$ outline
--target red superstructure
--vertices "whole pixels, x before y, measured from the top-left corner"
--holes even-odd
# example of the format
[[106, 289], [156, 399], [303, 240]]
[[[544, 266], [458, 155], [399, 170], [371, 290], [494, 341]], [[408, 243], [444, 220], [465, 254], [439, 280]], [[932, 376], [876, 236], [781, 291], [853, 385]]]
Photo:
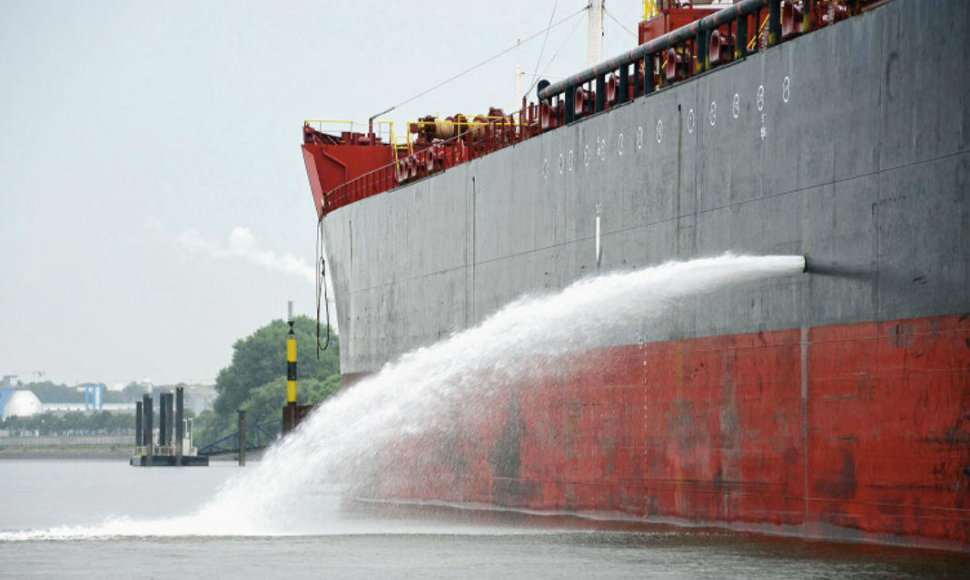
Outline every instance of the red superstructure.
[[304, 126], [304, 157], [319, 218], [345, 205], [388, 190], [402, 184], [440, 172], [470, 160], [527, 139], [539, 133], [537, 106], [523, 103], [523, 108], [515, 114], [506, 115], [502, 109], [491, 108], [487, 114], [471, 117], [459, 113], [444, 119], [428, 116], [408, 124], [407, 141], [403, 144], [385, 142], [370, 128], [367, 134], [343, 131], [337, 136], [317, 130], [308, 121]]
[[714, 11], [725, 7], [721, 5], [701, 4], [695, 7], [690, 1], [660, 0], [657, 4], [657, 14], [640, 22], [638, 28], [638, 41], [640, 45], [660, 37], [674, 30], [690, 24], [695, 21], [710, 15]]

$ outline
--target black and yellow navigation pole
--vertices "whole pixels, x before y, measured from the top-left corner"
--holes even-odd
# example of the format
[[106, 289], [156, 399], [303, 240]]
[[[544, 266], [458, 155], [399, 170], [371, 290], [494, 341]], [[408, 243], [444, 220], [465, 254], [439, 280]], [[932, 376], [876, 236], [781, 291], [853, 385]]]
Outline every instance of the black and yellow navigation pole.
[[287, 405], [297, 405], [297, 343], [294, 329], [293, 302], [289, 300], [288, 305], [288, 319], [289, 331], [287, 337], [286, 349], [287, 355]]
[[283, 431], [284, 435], [297, 427], [300, 423], [313, 409], [314, 405], [298, 405], [297, 376], [297, 341], [294, 328], [295, 322], [293, 311], [293, 304], [291, 300], [288, 305], [288, 317], [287, 322], [289, 326], [286, 342], [287, 380], [287, 402], [283, 409]]

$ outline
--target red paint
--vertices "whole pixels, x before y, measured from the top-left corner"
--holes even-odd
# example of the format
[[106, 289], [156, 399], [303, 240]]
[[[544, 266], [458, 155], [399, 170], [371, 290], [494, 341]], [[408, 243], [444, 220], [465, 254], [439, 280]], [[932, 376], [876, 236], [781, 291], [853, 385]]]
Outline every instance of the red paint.
[[700, 8], [675, 6], [671, 4], [661, 4], [659, 13], [651, 19], [641, 21], [638, 26], [638, 44], [643, 44], [660, 37], [679, 28], [683, 27], [712, 14], [722, 7], [718, 6], [714, 9], [705, 6]]
[[[507, 115], [500, 109], [491, 108], [487, 116], [477, 116], [470, 120], [461, 114], [443, 119], [426, 117], [408, 129], [416, 136], [406, 145], [395, 145], [384, 142], [373, 133], [343, 132], [338, 135], [324, 133], [304, 124], [303, 154], [318, 217], [349, 204], [389, 190], [401, 184], [423, 178], [533, 137], [539, 134], [538, 106], [523, 102], [523, 108], [515, 114]], [[444, 137], [435, 129], [440, 125], [447, 133]]]
[[[304, 126], [305, 142], [302, 148], [306, 167], [319, 219], [328, 211], [326, 197], [329, 192], [348, 181], [358, 180], [393, 162], [393, 152], [390, 146], [375, 139], [366, 139], [364, 135], [357, 133], [345, 133], [338, 137], [324, 135]], [[388, 180], [379, 187], [371, 187], [367, 195], [372, 195], [396, 186], [396, 181]]]
[[483, 401], [450, 411], [442, 434], [401, 443], [387, 454], [382, 494], [400, 498], [477, 503], [550, 511], [619, 513], [656, 520], [686, 521], [819, 537], [890, 542], [970, 551], [970, 317], [952, 316], [819, 327], [806, 330], [804, 347], [800, 329], [607, 348], [536, 363], [549, 373]]

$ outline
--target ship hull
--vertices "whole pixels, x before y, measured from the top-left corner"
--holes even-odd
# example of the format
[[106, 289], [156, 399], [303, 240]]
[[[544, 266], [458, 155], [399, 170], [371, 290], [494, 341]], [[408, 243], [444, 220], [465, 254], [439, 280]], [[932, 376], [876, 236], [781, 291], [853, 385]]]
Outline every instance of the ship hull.
[[439, 502], [709, 526], [811, 537], [966, 550], [970, 529], [968, 494], [964, 485], [970, 460], [966, 442], [970, 396], [967, 380], [970, 316], [944, 316], [619, 346], [569, 354], [543, 363], [554, 371], [466, 408], [446, 409], [455, 418], [445, 435], [424, 435], [388, 451], [376, 496], [420, 502]]
[[553, 291], [591, 274], [724, 253], [806, 255], [811, 272], [807, 276], [770, 280], [684, 301], [675, 314], [643, 321], [636, 333], [613, 335], [595, 348], [543, 363], [559, 369], [553, 378], [522, 384], [480, 413], [463, 416], [455, 431], [467, 434], [464, 460], [425, 469], [417, 482], [388, 478], [384, 496], [555, 511], [588, 512], [802, 535], [970, 550], [970, 190], [970, 40], [970, 4], [900, 0], [651, 95], [395, 190], [344, 207], [325, 216], [323, 226], [341, 333], [341, 365], [347, 379], [365, 376], [401, 354], [474, 325], [498, 307], [527, 292]]

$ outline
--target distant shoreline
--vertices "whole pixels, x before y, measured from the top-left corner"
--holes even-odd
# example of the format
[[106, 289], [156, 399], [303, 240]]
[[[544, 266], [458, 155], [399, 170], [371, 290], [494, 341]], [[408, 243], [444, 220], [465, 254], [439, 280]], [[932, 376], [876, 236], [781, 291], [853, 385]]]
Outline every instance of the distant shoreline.
[[72, 436], [0, 437], [0, 459], [117, 459], [129, 457], [134, 451], [133, 438], [128, 436], [106, 435], [80, 435]]
[[40, 460], [99, 459], [124, 459], [130, 457], [134, 451], [133, 447], [127, 446], [42, 446], [30, 447], [26, 446], [10, 447], [0, 446], [0, 461], [7, 460], [13, 460], [36, 459]]

